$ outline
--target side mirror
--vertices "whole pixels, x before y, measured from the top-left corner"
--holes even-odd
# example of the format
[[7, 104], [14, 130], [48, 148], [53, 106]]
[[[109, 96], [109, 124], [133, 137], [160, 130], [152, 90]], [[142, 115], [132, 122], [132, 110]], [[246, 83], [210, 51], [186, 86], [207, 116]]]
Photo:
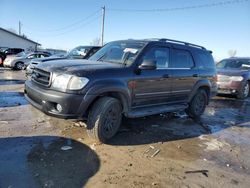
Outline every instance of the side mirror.
[[139, 69], [144, 70], [155, 70], [157, 68], [156, 65], [156, 61], [154, 60], [144, 60], [140, 66], [139, 65]]

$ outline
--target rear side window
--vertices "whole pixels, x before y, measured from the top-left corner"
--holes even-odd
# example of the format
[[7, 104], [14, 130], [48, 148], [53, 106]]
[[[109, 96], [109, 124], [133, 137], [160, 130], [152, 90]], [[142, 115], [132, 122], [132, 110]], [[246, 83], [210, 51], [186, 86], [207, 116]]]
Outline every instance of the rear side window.
[[196, 55], [196, 57], [199, 63], [199, 68], [214, 68], [215, 66], [214, 60], [211, 54], [209, 53], [201, 52], [197, 52]]
[[12, 52], [17, 53], [22, 52], [22, 49], [19, 49], [17, 48], [12, 50], [14, 51]]
[[194, 67], [194, 62], [192, 57], [189, 51], [177, 49], [173, 49], [172, 53], [172, 57], [171, 61], [170, 68], [190, 68]]

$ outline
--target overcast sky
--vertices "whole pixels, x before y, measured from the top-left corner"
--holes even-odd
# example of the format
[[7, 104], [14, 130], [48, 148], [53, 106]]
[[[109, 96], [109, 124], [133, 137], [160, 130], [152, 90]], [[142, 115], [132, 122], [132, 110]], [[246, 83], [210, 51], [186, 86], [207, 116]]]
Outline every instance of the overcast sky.
[[[107, 42], [114, 40], [133, 38], [137, 39], [146, 38], [171, 38], [190, 42], [202, 45], [213, 51], [214, 59], [220, 59], [228, 56], [228, 50], [237, 50], [237, 56], [250, 56], [250, 0], [187, 0], [177, 0], [173, 1], [167, 0], [152, 0], [154, 1], [139, 0], [70, 0], [0, 0], [0, 27], [7, 28], [12, 28], [18, 31], [18, 21], [20, 20], [22, 24], [22, 32], [31, 39], [39, 42], [45, 47], [66, 49], [70, 49], [76, 46], [88, 44], [101, 35], [101, 7], [106, 5], [105, 36], [104, 40]], [[224, 1], [224, 4], [217, 4]], [[118, 9], [127, 9], [125, 10], [116, 10]]]

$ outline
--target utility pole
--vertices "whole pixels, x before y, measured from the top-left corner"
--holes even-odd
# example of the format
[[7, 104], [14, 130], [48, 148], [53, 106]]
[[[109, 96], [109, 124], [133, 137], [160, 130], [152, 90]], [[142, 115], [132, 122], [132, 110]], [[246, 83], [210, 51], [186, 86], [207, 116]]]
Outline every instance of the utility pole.
[[22, 27], [20, 20], [19, 22], [19, 34], [21, 37], [21, 25]]
[[104, 41], [104, 30], [105, 16], [105, 6], [103, 6], [102, 9], [102, 21], [101, 34], [101, 44], [103, 47]]

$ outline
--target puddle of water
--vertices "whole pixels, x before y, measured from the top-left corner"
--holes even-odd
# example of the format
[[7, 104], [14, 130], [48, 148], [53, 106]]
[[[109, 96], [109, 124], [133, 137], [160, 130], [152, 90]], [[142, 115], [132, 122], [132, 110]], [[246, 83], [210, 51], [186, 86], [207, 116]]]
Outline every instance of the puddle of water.
[[[24, 137], [0, 138], [0, 187], [83, 187], [87, 180], [95, 174], [99, 169], [100, 161], [96, 153], [87, 146], [79, 142], [60, 137], [40, 136], [36, 137]], [[65, 151], [61, 150], [61, 147], [67, 145], [69, 142], [72, 149]]]
[[28, 103], [25, 98], [23, 93], [19, 92], [0, 92], [0, 107], [10, 107], [23, 105], [27, 105]]

